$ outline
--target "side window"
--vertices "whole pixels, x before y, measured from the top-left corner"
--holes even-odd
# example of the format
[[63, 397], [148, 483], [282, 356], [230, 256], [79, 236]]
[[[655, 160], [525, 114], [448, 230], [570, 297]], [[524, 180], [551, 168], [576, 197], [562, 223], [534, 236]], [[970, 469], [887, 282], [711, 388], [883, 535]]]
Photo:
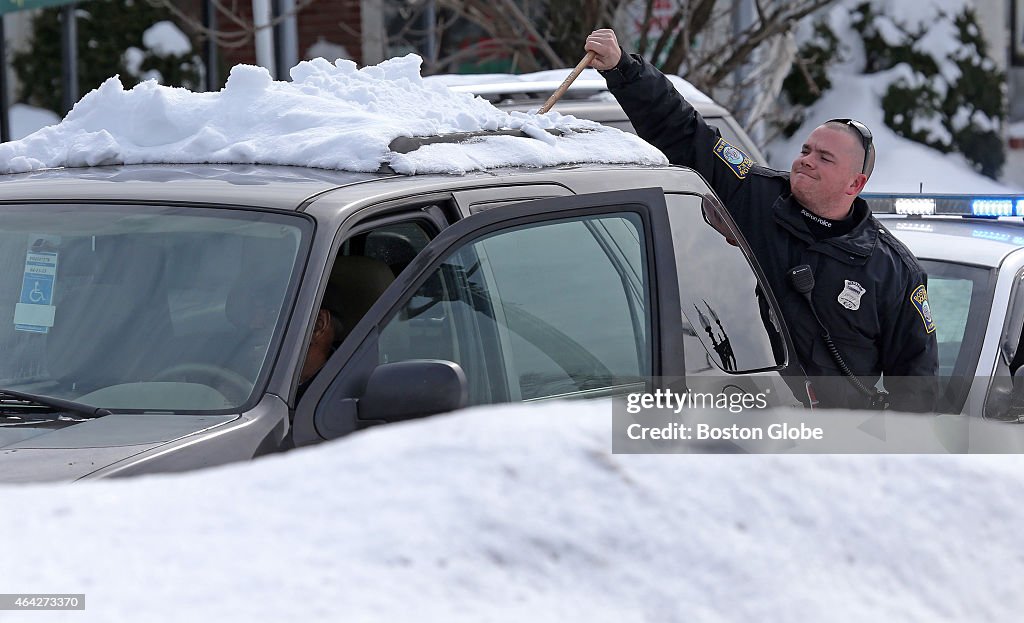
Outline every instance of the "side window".
[[396, 277], [429, 242], [432, 237], [431, 229], [424, 221], [411, 220], [379, 225], [371, 230], [354, 236], [345, 241], [338, 255], [347, 256], [363, 256], [378, 260], [388, 265]]
[[687, 373], [709, 372], [718, 369], [732, 373], [752, 371], [775, 367], [784, 361], [785, 348], [780, 326], [774, 317], [757, 282], [755, 272], [736, 242], [739, 237], [735, 226], [725, 211], [693, 195], [667, 194], [668, 213], [674, 242], [684, 325], [688, 336], [684, 345]]
[[543, 223], [504, 230], [464, 245], [445, 260], [384, 327], [379, 340], [379, 361], [385, 363], [421, 358], [446, 359], [460, 364], [469, 380], [471, 402], [475, 404], [513, 400], [525, 400], [591, 391], [614, 393], [622, 386], [642, 383], [651, 373], [648, 287], [641, 219], [634, 213], [617, 214]]
[[341, 342], [383, 292], [429, 242], [432, 236], [432, 227], [425, 222], [418, 220], [407, 220], [382, 224], [369, 230], [355, 234], [343, 243], [332, 267], [322, 306], [331, 312], [335, 322], [334, 342]]

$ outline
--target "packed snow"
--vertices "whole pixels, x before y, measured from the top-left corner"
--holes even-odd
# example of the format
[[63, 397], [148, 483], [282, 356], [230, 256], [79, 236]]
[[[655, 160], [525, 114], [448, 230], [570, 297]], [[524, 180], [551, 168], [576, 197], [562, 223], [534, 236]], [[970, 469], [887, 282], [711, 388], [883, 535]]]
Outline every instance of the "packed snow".
[[85, 592], [85, 612], [3, 614], [4, 621], [361, 621], [908, 621], [1012, 621], [1024, 610], [1024, 596], [1009, 579], [1024, 573], [1016, 516], [1024, 491], [1020, 456], [843, 456], [611, 455], [610, 403], [589, 401], [485, 408], [375, 429], [306, 449], [200, 472], [88, 483], [1, 488], [0, 520], [9, 528], [3, 555], [3, 592]]
[[[265, 68], [245, 65], [234, 66], [221, 92], [196, 93], [147, 81], [127, 91], [115, 76], [81, 99], [63, 121], [19, 140], [0, 145], [0, 171], [10, 173], [44, 168], [149, 163], [254, 163], [307, 166], [354, 171], [375, 171], [386, 165], [400, 173], [456, 173], [507, 166], [546, 166], [570, 163], [602, 162], [665, 163], [665, 156], [635, 136], [592, 122], [553, 112], [542, 115], [500, 111], [482, 99], [422, 81], [419, 56], [409, 55], [359, 69], [354, 62], [341, 59], [332, 64], [322, 59], [301, 62], [290, 70], [291, 82], [274, 81]], [[458, 143], [429, 145], [405, 154], [390, 151], [389, 145], [394, 138], [503, 129], [522, 130], [528, 137], [494, 136]]]

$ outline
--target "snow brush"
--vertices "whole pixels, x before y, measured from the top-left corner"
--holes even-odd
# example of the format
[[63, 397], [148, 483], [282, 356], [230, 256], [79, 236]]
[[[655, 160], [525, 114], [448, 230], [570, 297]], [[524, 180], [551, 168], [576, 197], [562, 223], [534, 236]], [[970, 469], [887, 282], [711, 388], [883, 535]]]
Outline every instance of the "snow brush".
[[538, 114], [543, 114], [549, 111], [568, 89], [572, 83], [580, 74], [586, 68], [587, 68], [596, 55], [595, 51], [589, 51], [551, 96], [547, 100], [539, 110]]

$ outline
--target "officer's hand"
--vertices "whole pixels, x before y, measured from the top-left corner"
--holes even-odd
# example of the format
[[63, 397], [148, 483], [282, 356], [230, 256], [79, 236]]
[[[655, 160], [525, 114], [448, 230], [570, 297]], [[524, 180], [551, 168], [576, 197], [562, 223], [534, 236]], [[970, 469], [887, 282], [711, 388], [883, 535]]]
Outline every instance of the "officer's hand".
[[606, 70], [613, 69], [618, 63], [621, 58], [622, 51], [617, 41], [614, 31], [610, 29], [598, 29], [591, 33], [587, 38], [584, 49], [588, 51], [594, 51], [596, 56], [589, 66], [599, 70]]

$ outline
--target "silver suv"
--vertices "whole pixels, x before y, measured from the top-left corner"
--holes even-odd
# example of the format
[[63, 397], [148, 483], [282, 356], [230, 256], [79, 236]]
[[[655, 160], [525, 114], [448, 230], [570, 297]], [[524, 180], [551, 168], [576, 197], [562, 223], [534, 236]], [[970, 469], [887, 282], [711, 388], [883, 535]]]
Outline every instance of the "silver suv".
[[[7, 320], [0, 332], [0, 481], [67, 480], [189, 469], [233, 461], [337, 437], [372, 425], [428, 415], [477, 404], [620, 395], [687, 375], [692, 388], [704, 375], [709, 391], [758, 390], [762, 374], [787, 366], [785, 328], [762, 320], [780, 315], [741, 238], [703, 180], [687, 168], [597, 165], [492, 170], [459, 176], [334, 172], [294, 167], [206, 165], [136, 165], [55, 170], [4, 176], [0, 192], [0, 307]], [[310, 382], [299, 383], [320, 308], [330, 309], [336, 322], [334, 351]]]

